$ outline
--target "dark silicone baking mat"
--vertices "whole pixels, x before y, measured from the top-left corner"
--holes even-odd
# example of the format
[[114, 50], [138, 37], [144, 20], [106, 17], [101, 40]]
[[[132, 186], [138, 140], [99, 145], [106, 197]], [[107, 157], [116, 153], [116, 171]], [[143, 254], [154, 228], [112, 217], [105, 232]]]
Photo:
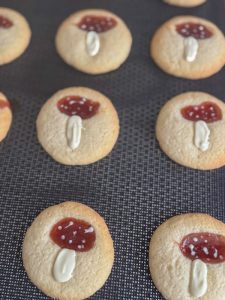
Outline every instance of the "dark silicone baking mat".
[[[211, 93], [225, 101], [224, 71], [208, 79], [195, 81], [177, 79], [165, 74], [157, 68], [149, 57], [149, 41], [157, 27], [171, 17], [181, 14], [191, 14], [210, 19], [224, 31], [224, 8], [222, 0], [208, 0], [208, 4], [192, 9], [185, 9], [167, 6], [159, 0], [62, 0], [25, 0], [9, 1], [3, 0], [0, 5], [16, 9], [25, 15], [30, 23], [33, 35], [31, 44], [27, 52], [19, 60], [0, 68], [0, 89], [8, 96], [12, 103], [14, 115], [13, 125], [7, 138], [0, 145], [0, 300], [48, 299], [28, 279], [22, 267], [21, 248], [24, 233], [38, 213], [49, 206], [67, 200], [76, 200], [88, 205], [97, 210], [105, 219], [109, 227], [115, 243], [115, 262], [111, 276], [105, 285], [92, 299], [110, 300], [121, 299], [133, 300], [154, 299], [162, 299], [150, 280], [148, 268], [148, 247], [150, 236], [157, 226], [167, 218], [179, 213], [190, 212], [207, 212], [225, 222], [225, 168], [209, 172], [194, 171], [180, 166], [171, 161], [161, 152], [155, 139], [154, 131], [155, 121], [160, 108], [169, 98], [180, 93], [191, 90], [199, 90]], [[43, 103], [57, 90], [71, 86], [85, 86], [99, 90], [111, 98], [119, 113], [121, 128], [119, 140], [111, 155], [99, 162], [86, 167], [70, 167], [61, 165], [55, 162], [48, 156], [37, 142], [35, 124], [36, 117]], [[133, 36], [133, 45], [130, 57], [120, 69], [112, 73], [99, 76], [90, 76], [74, 70], [62, 62], [56, 53], [54, 45], [54, 37], [58, 26], [67, 16], [77, 10], [92, 7], [109, 9], [122, 17], [129, 27]]]

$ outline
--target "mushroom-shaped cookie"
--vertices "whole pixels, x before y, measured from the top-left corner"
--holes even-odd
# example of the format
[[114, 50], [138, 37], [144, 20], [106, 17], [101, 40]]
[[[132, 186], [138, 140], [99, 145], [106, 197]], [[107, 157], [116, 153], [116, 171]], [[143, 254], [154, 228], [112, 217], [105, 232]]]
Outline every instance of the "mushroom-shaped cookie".
[[171, 19], [164, 24], [158, 29], [153, 38], [151, 44], [151, 55], [158, 66], [168, 73], [177, 76], [192, 79], [196, 79], [208, 77], [219, 71], [225, 65], [225, 39], [223, 34], [213, 23], [201, 18], [189, 16], [180, 16]]
[[60, 27], [56, 36], [56, 45], [59, 55], [63, 58], [65, 62], [77, 69], [90, 74], [96, 74], [105, 73], [117, 69], [125, 61], [129, 54], [131, 48], [132, 40], [131, 33], [123, 21], [118, 17], [109, 11], [98, 9], [90, 9], [77, 12], [65, 20]]
[[169, 4], [183, 7], [194, 7], [202, 4], [206, 2], [206, 0], [162, 0], [165, 2]]
[[12, 113], [9, 102], [4, 94], [0, 93], [0, 142], [5, 138], [10, 128], [12, 121]]
[[26, 272], [33, 283], [48, 296], [61, 300], [74, 299], [85, 299], [89, 297], [102, 287], [110, 274], [114, 259], [114, 255], [113, 242], [104, 219], [96, 212], [87, 206], [74, 202], [64, 202], [64, 203], [50, 207], [41, 212], [34, 221], [26, 233], [23, 245], [23, 261]]
[[14, 60], [24, 53], [29, 44], [31, 36], [31, 31], [29, 25], [26, 20], [21, 14], [14, 10], [8, 8], [0, 7], [0, 65], [8, 63]]
[[44, 148], [55, 160], [64, 164], [73, 165], [80, 165], [92, 163], [106, 156], [112, 149], [117, 139], [119, 132], [119, 120], [116, 111], [111, 102], [108, 98], [96, 91], [86, 88], [68, 88], [58, 92], [50, 98], [42, 108], [37, 119], [37, 125], [38, 137], [40, 142]]
[[225, 114], [225, 108], [224, 103], [211, 95], [199, 92], [189, 92], [177, 96], [166, 103], [161, 110], [158, 117], [156, 127], [156, 136], [159, 142], [161, 149], [173, 160], [182, 165], [193, 168], [205, 170], [217, 168], [225, 165], [225, 158], [224, 154], [225, 148], [225, 137], [221, 134], [225, 129], [225, 122], [224, 118]]
[[151, 238], [149, 254], [149, 265], [152, 278], [156, 286], [163, 295], [165, 299], [169, 299], [178, 300], [176, 299], [190, 300], [199, 298], [203, 300], [219, 300], [224, 299], [225, 287], [225, 279], [224, 275], [225, 269], [225, 224], [205, 214], [185, 214], [172, 218], [160, 225]]

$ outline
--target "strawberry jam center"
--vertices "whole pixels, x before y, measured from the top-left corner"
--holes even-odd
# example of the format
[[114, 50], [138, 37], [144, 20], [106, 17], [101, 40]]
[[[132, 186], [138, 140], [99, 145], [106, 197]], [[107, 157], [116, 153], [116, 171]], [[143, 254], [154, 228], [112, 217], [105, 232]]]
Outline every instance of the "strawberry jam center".
[[89, 15], [85, 15], [77, 25], [80, 29], [87, 31], [94, 31], [98, 33], [101, 33], [109, 30], [115, 27], [117, 23], [115, 19], [111, 17], [99, 16]]
[[181, 35], [184, 37], [193, 37], [196, 39], [203, 39], [210, 38], [213, 34], [207, 27], [201, 24], [188, 22], [190, 23], [183, 23], [176, 26], [176, 31]]
[[99, 103], [85, 98], [86, 97], [74, 96], [68, 96], [58, 101], [57, 106], [60, 112], [61, 112], [69, 116], [77, 115], [83, 119], [87, 119], [92, 117], [98, 112], [100, 105]]
[[85, 221], [72, 218], [66, 218], [61, 220], [53, 226], [50, 235], [51, 239], [60, 247], [70, 249], [81, 252], [85, 252], [90, 250], [94, 245], [96, 238], [95, 230], [90, 224]]
[[12, 21], [5, 17], [0, 15], [0, 28], [6, 28], [4, 29], [12, 27], [13, 25]]
[[222, 112], [219, 106], [216, 104], [212, 102], [203, 102], [203, 103], [199, 105], [187, 106], [181, 109], [181, 113], [184, 118], [191, 121], [204, 121], [207, 123], [209, 123], [217, 121], [222, 119]]
[[10, 103], [8, 101], [2, 100], [0, 98], [0, 109], [9, 108], [10, 108]]
[[188, 235], [185, 236], [182, 240], [179, 246], [181, 251], [184, 256], [192, 260], [199, 259], [206, 263], [214, 264], [221, 263], [225, 261], [225, 237], [221, 235], [211, 233], [207, 233], [203, 232], [204, 233], [192, 233]]

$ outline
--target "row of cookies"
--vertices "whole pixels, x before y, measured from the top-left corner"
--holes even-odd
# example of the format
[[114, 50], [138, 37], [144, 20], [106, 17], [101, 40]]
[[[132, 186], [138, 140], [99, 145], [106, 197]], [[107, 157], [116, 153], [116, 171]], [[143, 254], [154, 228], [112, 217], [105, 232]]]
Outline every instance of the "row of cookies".
[[[118, 69], [122, 63], [126, 60], [130, 52], [132, 44], [132, 36], [127, 26], [119, 17], [112, 13], [105, 10], [90, 9], [74, 13], [61, 24], [56, 35], [56, 48], [59, 54], [66, 63], [75, 68], [86, 73], [93, 74], [100, 74], [112, 71]], [[208, 21], [197, 17], [187, 16], [181, 16], [170, 19], [158, 29], [153, 38], [151, 44], [151, 54], [154, 61], [161, 69], [170, 74], [175, 76], [192, 79], [196, 79], [208, 77], [219, 71], [225, 65], [225, 41], [223, 33], [212, 23]], [[7, 8], [0, 8], [0, 51], [0, 65], [11, 62], [23, 53], [28, 46], [31, 36], [31, 30], [25, 18], [17, 12]]]
[[[41, 290], [49, 296], [60, 300], [85, 299], [91, 296], [104, 285], [111, 272], [114, 260], [114, 252], [113, 241], [104, 219], [96, 212], [85, 205], [75, 202], [66, 202], [50, 207], [39, 214], [28, 229], [24, 239], [22, 253], [24, 267], [31, 281]], [[225, 292], [225, 281], [224, 277], [225, 265], [225, 224], [205, 214], [186, 214], [173, 217], [158, 227], [151, 239], [149, 251], [149, 265], [152, 278], [156, 286], [165, 298], [176, 300], [180, 299], [184, 300], [200, 298], [206, 300], [223, 300]]]
[[[94, 90], [82, 87], [73, 87], [58, 91], [45, 103], [41, 109], [37, 118], [37, 129], [38, 139], [40, 143], [49, 155], [58, 162], [67, 165], [86, 165], [97, 161], [103, 158], [111, 152], [117, 140], [119, 133], [119, 120], [118, 115], [111, 101], [104, 95]], [[177, 96], [166, 103], [161, 110], [158, 116], [156, 126], [156, 137], [159, 142], [161, 148], [171, 159], [180, 164], [195, 169], [206, 170], [218, 168], [225, 165], [225, 157], [224, 153], [225, 137], [222, 133], [225, 128], [225, 107], [224, 103], [213, 96], [202, 92], [189, 92]], [[9, 103], [4, 95], [0, 93], [0, 118], [1, 122], [0, 133], [0, 141], [5, 137], [10, 127], [12, 119], [12, 114]]]

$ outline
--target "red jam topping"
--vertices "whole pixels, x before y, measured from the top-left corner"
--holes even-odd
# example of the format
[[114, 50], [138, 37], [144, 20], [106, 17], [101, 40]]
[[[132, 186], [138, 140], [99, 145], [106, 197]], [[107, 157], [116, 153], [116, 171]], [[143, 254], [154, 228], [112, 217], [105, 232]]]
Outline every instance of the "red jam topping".
[[183, 23], [176, 26], [176, 31], [181, 35], [184, 37], [193, 37], [196, 39], [203, 39], [210, 38], [213, 34], [207, 27], [201, 24], [193, 23], [189, 22], [191, 23]]
[[58, 101], [57, 106], [60, 111], [61, 112], [69, 116], [77, 115], [83, 119], [87, 119], [92, 117], [97, 113], [100, 106], [100, 104], [91, 100], [84, 98], [86, 97], [74, 96], [68, 96]]
[[181, 113], [184, 118], [191, 121], [200, 121], [198, 120], [204, 121], [207, 123], [209, 123], [217, 121], [222, 119], [222, 112], [219, 106], [216, 104], [212, 102], [204, 102], [199, 105], [189, 106], [187, 106], [181, 109]]
[[225, 261], [225, 237], [221, 235], [210, 233], [206, 233], [202, 232], [204, 233], [192, 233], [184, 237], [181, 242], [179, 246], [181, 251], [184, 256], [192, 260], [199, 259], [206, 263], [217, 264], [217, 263], [221, 263]]
[[84, 221], [73, 218], [65, 218], [56, 223], [52, 229], [50, 235], [51, 239], [59, 246], [63, 248], [71, 249], [76, 251], [83, 252], [89, 251], [94, 245], [96, 238], [95, 230], [90, 224]]
[[0, 98], [0, 109], [3, 109], [7, 107], [10, 108], [10, 103], [8, 101], [2, 100]]
[[11, 21], [5, 17], [0, 15], [0, 28], [10, 28], [12, 25], [13, 27], [13, 25], [12, 21]]
[[85, 15], [77, 25], [80, 29], [87, 31], [94, 31], [98, 33], [104, 32], [109, 30], [116, 26], [117, 23], [116, 20], [111, 17], [99, 16], [89, 15]]

